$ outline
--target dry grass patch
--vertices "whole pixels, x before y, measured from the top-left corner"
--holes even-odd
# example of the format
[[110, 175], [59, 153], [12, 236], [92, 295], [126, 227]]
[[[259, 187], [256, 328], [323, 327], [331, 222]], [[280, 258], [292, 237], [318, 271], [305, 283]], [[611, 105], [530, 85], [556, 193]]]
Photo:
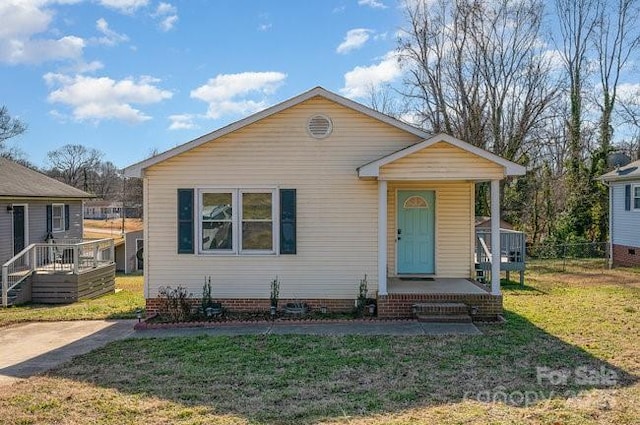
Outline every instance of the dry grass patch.
[[[112, 230], [120, 232], [122, 231], [122, 219], [121, 218], [117, 219], [108, 219], [104, 220], [84, 219], [84, 227], [87, 228], [101, 229]], [[125, 218], [125, 230], [128, 231], [142, 230], [143, 226], [143, 222], [142, 219], [136, 218]]]
[[[638, 288], [629, 282], [637, 279], [637, 271], [618, 270], [601, 274], [602, 283], [583, 276], [536, 272], [529, 274], [527, 288], [505, 287], [506, 324], [482, 326], [484, 336], [432, 337], [329, 337], [282, 335], [227, 337], [193, 337], [119, 341], [74, 360], [43, 377], [31, 379], [0, 393], [0, 407], [7, 418], [19, 418], [24, 423], [85, 423], [84, 416], [94, 423], [252, 423], [449, 424], [469, 423], [478, 424], [636, 424], [640, 413], [639, 355], [640, 319], [637, 312]], [[616, 373], [617, 385], [577, 382], [575, 374], [562, 385], [537, 380], [537, 366], [574, 373], [578, 367]], [[518, 397], [525, 394], [537, 396], [530, 404]]]

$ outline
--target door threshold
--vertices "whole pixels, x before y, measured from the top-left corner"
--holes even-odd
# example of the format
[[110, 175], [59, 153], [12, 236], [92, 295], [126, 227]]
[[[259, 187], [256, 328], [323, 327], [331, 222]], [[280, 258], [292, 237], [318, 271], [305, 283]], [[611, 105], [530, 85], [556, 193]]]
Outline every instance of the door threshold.
[[416, 280], [427, 281], [431, 281], [435, 280], [436, 275], [430, 274], [401, 274], [403, 275], [398, 275], [397, 278], [401, 280]]

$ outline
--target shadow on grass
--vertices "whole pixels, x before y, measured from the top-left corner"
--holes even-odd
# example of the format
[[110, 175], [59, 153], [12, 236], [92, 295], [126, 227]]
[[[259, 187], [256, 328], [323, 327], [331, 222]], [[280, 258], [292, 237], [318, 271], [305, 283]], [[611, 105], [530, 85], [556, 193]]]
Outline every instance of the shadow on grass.
[[582, 391], [597, 388], [621, 388], [638, 382], [637, 377], [547, 333], [516, 313], [506, 312], [507, 324], [483, 326], [484, 336], [407, 337], [263, 335], [222, 337], [198, 336], [117, 341], [83, 356], [53, 371], [49, 375], [84, 382], [130, 394], [141, 394], [204, 409], [211, 414], [229, 414], [244, 417], [255, 423], [308, 423], [322, 420], [382, 413], [399, 413], [408, 409], [441, 405], [455, 405], [465, 400], [489, 401], [496, 396], [520, 407], [533, 401], [523, 396], [535, 394], [534, 403], [550, 399], [567, 399]]

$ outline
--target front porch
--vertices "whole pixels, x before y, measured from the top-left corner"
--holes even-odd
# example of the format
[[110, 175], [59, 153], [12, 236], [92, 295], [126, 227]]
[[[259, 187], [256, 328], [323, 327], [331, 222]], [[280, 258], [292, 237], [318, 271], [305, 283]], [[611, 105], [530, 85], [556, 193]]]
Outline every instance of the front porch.
[[76, 240], [58, 240], [47, 243], [33, 243], [2, 265], [2, 307], [28, 302], [49, 303], [55, 304], [73, 302], [87, 298], [93, 298], [106, 293], [113, 292], [115, 287], [114, 239]]
[[378, 295], [377, 299], [378, 317], [385, 318], [415, 318], [425, 306], [433, 305], [446, 306], [463, 306], [466, 314], [474, 321], [495, 321], [502, 312], [502, 296], [492, 294], [479, 283], [464, 278], [445, 278], [413, 279], [390, 277], [387, 281], [387, 295]]

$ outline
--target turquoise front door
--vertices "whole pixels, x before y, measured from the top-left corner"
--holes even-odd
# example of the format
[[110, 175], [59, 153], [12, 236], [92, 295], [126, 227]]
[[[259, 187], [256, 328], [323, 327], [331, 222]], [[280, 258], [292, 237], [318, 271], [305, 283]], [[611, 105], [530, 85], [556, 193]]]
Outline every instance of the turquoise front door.
[[435, 197], [433, 191], [398, 191], [397, 202], [397, 274], [432, 274], [436, 271], [434, 265], [435, 225]]

